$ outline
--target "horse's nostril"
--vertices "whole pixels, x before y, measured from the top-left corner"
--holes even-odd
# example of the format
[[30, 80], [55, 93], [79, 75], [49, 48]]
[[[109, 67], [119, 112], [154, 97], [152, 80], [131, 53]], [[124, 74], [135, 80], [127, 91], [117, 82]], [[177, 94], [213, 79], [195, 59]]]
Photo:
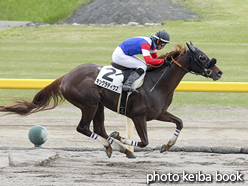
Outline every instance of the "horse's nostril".
[[222, 71], [218, 71], [218, 75], [220, 76], [224, 73]]

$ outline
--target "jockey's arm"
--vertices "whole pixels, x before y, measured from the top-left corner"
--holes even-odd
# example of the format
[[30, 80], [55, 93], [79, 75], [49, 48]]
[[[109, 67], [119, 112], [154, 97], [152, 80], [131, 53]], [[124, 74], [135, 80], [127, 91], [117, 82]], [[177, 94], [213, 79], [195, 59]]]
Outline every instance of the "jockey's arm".
[[[143, 43], [141, 46], [142, 53], [145, 61], [147, 64], [156, 65], [160, 64], [164, 62], [164, 59], [157, 59], [157, 57], [158, 57], [156, 52], [150, 53], [150, 49], [151, 49], [150, 45], [147, 43]], [[150, 56], [151, 54], [152, 58]]]
[[153, 59], [159, 58], [158, 57], [156, 50], [157, 49], [150, 51], [150, 54]]

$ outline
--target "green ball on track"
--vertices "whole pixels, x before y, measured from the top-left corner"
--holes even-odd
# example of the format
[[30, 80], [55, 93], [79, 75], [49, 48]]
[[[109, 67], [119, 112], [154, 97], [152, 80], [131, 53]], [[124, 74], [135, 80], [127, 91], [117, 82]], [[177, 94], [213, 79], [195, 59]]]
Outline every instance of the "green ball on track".
[[45, 143], [48, 137], [48, 133], [45, 127], [39, 125], [35, 125], [37, 126], [32, 127], [29, 132], [28, 134], [29, 140], [33, 143], [35, 147], [41, 147], [41, 145]]

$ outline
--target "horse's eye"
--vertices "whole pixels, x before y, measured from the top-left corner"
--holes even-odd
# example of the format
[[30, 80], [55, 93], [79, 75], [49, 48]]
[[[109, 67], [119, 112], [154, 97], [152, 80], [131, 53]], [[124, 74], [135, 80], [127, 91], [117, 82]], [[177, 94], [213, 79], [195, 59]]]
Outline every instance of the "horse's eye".
[[200, 62], [204, 63], [205, 61], [206, 63], [207, 57], [204, 55], [200, 55], [199, 58]]

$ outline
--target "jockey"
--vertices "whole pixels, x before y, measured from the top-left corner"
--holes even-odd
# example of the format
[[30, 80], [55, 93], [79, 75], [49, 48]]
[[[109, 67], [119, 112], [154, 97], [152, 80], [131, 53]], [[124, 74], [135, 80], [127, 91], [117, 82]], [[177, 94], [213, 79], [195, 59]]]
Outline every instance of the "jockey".
[[[157, 50], [159, 50], [163, 49], [166, 44], [169, 43], [170, 38], [169, 34], [165, 31], [164, 30], [160, 30], [152, 37], [137, 37], [131, 38], [126, 40], [118, 46], [115, 50], [112, 55], [112, 58], [113, 62], [119, 65], [129, 68], [136, 69], [128, 78], [126, 82], [123, 85], [123, 91], [129, 91], [139, 93], [137, 90], [132, 88], [131, 86], [135, 80], [136, 80], [146, 71], [147, 67], [147, 65], [151, 64], [152, 65], [157, 65], [163, 63], [166, 65], [170, 65], [171, 64], [167, 61], [163, 59], [156, 59], [158, 58], [157, 54]], [[144, 61], [136, 56], [134, 56], [138, 54], [142, 54], [143, 56], [145, 61]]]

